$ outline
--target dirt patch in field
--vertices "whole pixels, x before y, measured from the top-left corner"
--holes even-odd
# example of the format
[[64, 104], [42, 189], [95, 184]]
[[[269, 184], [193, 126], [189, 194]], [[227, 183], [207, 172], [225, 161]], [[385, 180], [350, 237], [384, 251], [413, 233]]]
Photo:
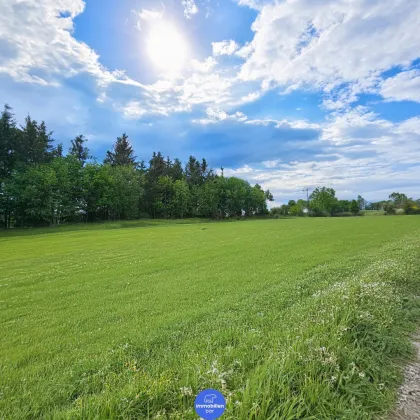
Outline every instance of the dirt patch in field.
[[406, 369], [405, 374], [405, 379], [403, 385], [400, 387], [397, 408], [394, 414], [391, 418], [394, 420], [420, 420], [420, 336], [417, 336], [416, 339], [413, 343], [417, 350], [417, 360], [415, 363], [411, 363]]

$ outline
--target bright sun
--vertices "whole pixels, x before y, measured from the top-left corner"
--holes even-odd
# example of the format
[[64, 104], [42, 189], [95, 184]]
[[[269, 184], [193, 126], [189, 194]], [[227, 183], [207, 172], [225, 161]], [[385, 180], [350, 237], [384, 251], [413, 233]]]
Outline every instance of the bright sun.
[[177, 29], [169, 23], [160, 22], [152, 27], [147, 42], [147, 50], [150, 57], [154, 64], [160, 69], [166, 72], [173, 73], [179, 72], [184, 67], [188, 52], [187, 43]]

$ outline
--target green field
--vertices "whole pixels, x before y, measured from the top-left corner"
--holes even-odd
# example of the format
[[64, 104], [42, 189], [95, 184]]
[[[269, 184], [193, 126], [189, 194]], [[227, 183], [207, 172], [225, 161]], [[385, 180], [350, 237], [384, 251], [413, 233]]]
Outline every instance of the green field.
[[176, 223], [142, 222], [71, 228], [0, 232], [0, 362], [0, 419], [49, 418], [53, 419], [158, 418], [197, 419], [193, 406], [195, 395], [204, 388], [215, 388], [224, 393], [228, 403], [224, 419], [363, 419], [385, 414], [392, 409], [403, 366], [412, 353], [409, 338], [420, 318], [420, 307], [417, 297], [420, 293], [420, 218], [416, 216], [390, 217], [333, 218], [242, 221], [227, 223]]

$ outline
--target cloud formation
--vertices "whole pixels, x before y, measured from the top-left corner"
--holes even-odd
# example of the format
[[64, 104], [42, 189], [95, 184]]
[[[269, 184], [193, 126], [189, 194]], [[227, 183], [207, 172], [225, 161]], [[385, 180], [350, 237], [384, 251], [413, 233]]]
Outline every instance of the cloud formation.
[[404, 101], [404, 100], [420, 102], [420, 70], [412, 70], [400, 73], [383, 81], [380, 86], [380, 93], [387, 101]]
[[236, 51], [238, 50], [239, 46], [234, 40], [230, 40], [228, 41], [214, 42], [212, 43], [213, 53], [214, 56], [231, 55]]
[[[380, 80], [381, 73], [396, 66], [408, 66], [419, 56], [418, 47], [420, 41], [419, 20], [420, 12], [420, 3], [416, 0], [325, 0], [321, 1], [305, 0], [286, 0], [282, 2], [258, 3], [259, 14], [252, 27], [255, 34], [251, 43], [253, 51], [242, 67], [239, 76], [244, 80], [259, 80], [272, 87], [277, 86], [290, 90], [301, 88], [322, 90], [338, 107], [355, 101], [359, 93], [375, 91]], [[255, 4], [247, 0], [241, 0], [240, 4]]]
[[225, 172], [232, 175], [240, 173], [251, 181], [260, 183], [271, 190], [279, 202], [284, 202], [299, 195], [303, 188], [314, 188], [319, 185], [333, 186], [343, 198], [353, 198], [361, 193], [369, 200], [377, 200], [385, 198], [394, 190], [403, 189], [407, 194], [416, 196], [418, 192], [418, 173], [420, 169], [420, 118], [416, 117], [396, 124], [383, 119], [363, 108], [359, 108], [338, 116], [327, 123], [321, 125], [321, 135], [314, 145], [317, 151], [312, 155], [303, 155], [296, 152], [293, 160], [283, 151], [277, 156], [273, 154], [273, 159], [262, 163], [262, 165], [246, 165], [246, 174], [243, 175], [243, 168], [231, 169]]
[[194, 0], [181, 0], [182, 5], [184, 8], [184, 16], [188, 19], [189, 19], [198, 12], [198, 8]]
[[75, 39], [72, 35], [74, 28], [74, 18], [84, 11], [85, 2], [81, 0], [28, 0], [24, 1], [13, 0], [0, 3], [0, 37], [2, 41], [0, 48], [5, 53], [0, 63], [0, 73], [7, 74], [16, 82], [33, 83], [45, 85], [59, 86], [62, 79], [73, 77], [81, 73], [91, 76], [95, 81], [98, 87], [104, 87], [112, 83], [127, 84], [140, 87], [143, 85], [127, 77], [124, 71], [109, 71], [100, 64], [98, 55], [86, 44]]
[[[222, 38], [205, 38], [205, 46], [196, 39], [196, 50], [182, 74], [170, 77], [156, 74], [143, 79], [141, 71], [127, 73], [123, 70], [111, 70], [102, 64], [98, 53], [86, 43], [75, 37], [75, 18], [85, 11], [85, 0], [8, 0], [0, 3], [0, 82], [6, 100], [23, 109], [42, 107], [48, 115], [41, 115], [48, 121], [52, 118], [62, 132], [66, 125], [73, 131], [80, 127], [89, 132], [97, 122], [88, 122], [100, 114], [117, 120], [118, 128], [127, 126], [148, 133], [159, 146], [165, 145], [163, 137], [169, 133], [172, 143], [168, 147], [182, 152], [188, 149], [210, 158], [214, 164], [230, 167], [230, 174], [240, 174], [273, 190], [282, 200], [308, 186], [331, 185], [349, 199], [361, 191], [369, 199], [380, 199], [389, 189], [405, 188], [408, 195], [419, 191], [418, 176], [420, 157], [420, 117], [387, 119], [371, 111], [367, 103], [360, 107], [362, 94], [374, 94], [376, 100], [390, 102], [410, 101], [420, 103], [420, 71], [415, 61], [420, 55], [420, 1], [414, 0], [237, 0], [238, 7], [248, 7], [247, 13], [256, 17], [249, 32], [235, 38], [234, 33], [224, 34]], [[205, 18], [193, 0], [175, 2], [177, 13], [184, 11], [181, 27], [194, 28], [200, 18]], [[162, 5], [161, 11], [142, 9], [133, 12], [137, 23], [152, 25], [156, 19], [164, 19], [169, 8]], [[319, 95], [319, 101], [311, 106], [323, 112], [305, 115], [304, 96], [308, 93]], [[277, 107], [282, 100], [289, 101], [291, 110], [300, 109], [297, 119], [289, 109]], [[296, 103], [289, 99], [298, 94], [300, 102]], [[145, 34], [145, 30], [138, 33], [141, 40]]]

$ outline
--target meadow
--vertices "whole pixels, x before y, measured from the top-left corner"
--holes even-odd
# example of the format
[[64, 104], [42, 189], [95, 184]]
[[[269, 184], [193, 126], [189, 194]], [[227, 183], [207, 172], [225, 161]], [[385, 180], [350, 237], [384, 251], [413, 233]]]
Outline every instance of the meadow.
[[203, 223], [140, 222], [0, 232], [0, 418], [9, 419], [167, 419], [197, 419], [192, 405], [198, 392], [207, 388], [219, 389], [227, 399], [226, 419], [366, 419], [389, 415], [393, 408], [404, 365], [414, 353], [409, 340], [420, 320], [420, 218], [416, 216], [390, 217], [310, 218]]

